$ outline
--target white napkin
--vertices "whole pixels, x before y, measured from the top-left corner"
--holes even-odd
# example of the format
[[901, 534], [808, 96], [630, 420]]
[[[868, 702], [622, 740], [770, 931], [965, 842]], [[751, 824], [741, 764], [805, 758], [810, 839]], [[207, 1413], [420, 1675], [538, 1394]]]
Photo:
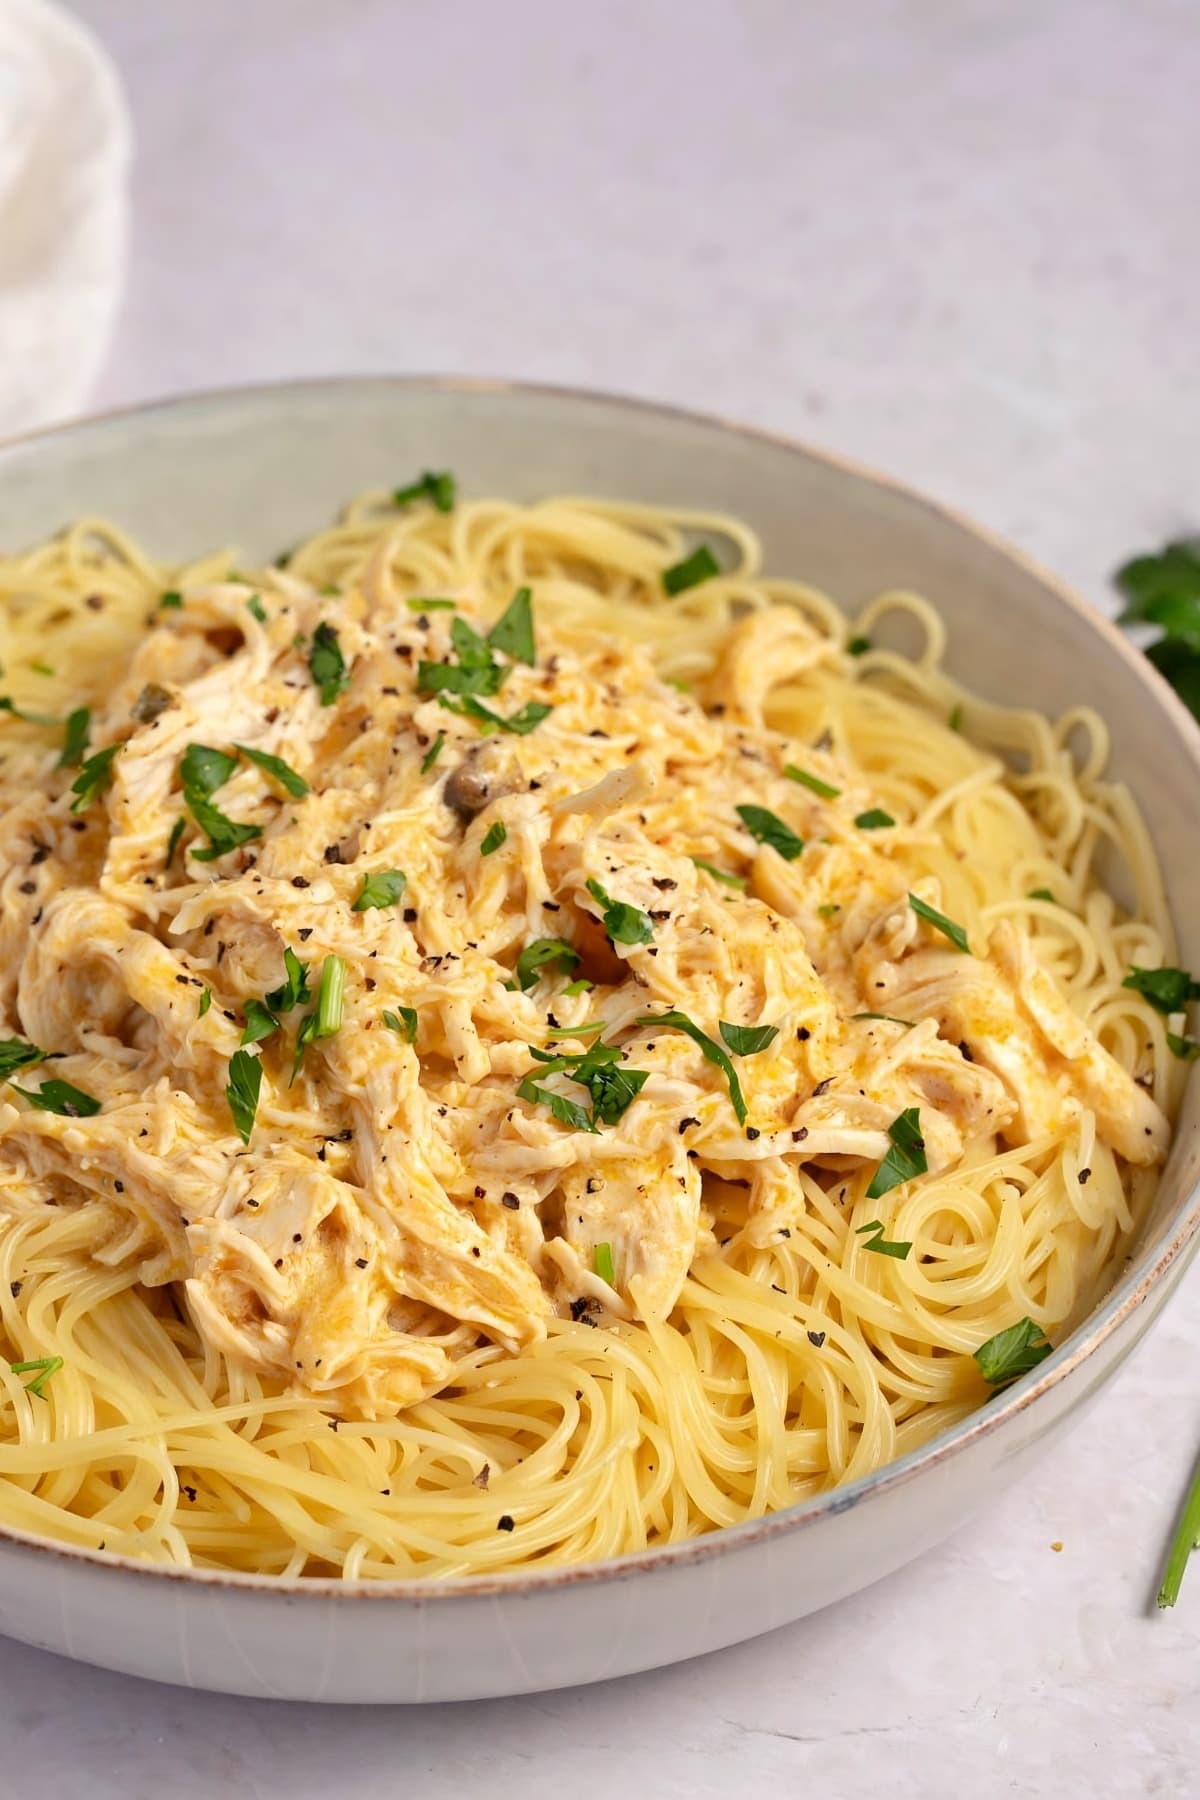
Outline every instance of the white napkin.
[[104, 356], [117, 309], [125, 257], [128, 213], [129, 119], [115, 72], [106, 54], [76, 20], [46, 0], [0, 0], [0, 437], [72, 415], [82, 407]]

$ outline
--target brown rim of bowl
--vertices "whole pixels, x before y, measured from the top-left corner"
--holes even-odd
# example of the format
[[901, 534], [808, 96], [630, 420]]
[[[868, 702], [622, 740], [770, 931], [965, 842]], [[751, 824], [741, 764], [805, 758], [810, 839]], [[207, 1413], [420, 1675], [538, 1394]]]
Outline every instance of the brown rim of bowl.
[[[807, 1528], [822, 1518], [852, 1509], [875, 1493], [900, 1486], [1006, 1425], [1086, 1361], [1169, 1275], [1182, 1273], [1184, 1254], [1200, 1248], [1200, 1185], [1193, 1188], [1171, 1235], [1159, 1251], [1145, 1254], [1093, 1313], [1040, 1367], [929, 1443], [843, 1486], [783, 1509], [679, 1543], [599, 1561], [445, 1581], [425, 1577], [350, 1581], [335, 1577], [267, 1577], [233, 1571], [175, 1567], [60, 1542], [0, 1525], [0, 1547], [88, 1565], [97, 1573], [179, 1582], [195, 1587], [277, 1595], [289, 1599], [368, 1599], [443, 1604], [502, 1594], [521, 1595], [588, 1583], [624, 1580], [665, 1567], [697, 1563], [781, 1534]], [[108, 410], [0, 440], [0, 462], [13, 450], [136, 417], [243, 398], [367, 387], [503, 395], [519, 393], [605, 409], [656, 415], [781, 449], [891, 492], [978, 541], [1019, 568], [1105, 640], [1154, 706], [1174, 724], [1200, 773], [1200, 727], [1169, 686], [1112, 622], [1036, 561], [954, 509], [847, 457], [814, 448], [789, 436], [676, 405], [570, 386], [478, 376], [382, 374], [309, 377], [195, 391]]]

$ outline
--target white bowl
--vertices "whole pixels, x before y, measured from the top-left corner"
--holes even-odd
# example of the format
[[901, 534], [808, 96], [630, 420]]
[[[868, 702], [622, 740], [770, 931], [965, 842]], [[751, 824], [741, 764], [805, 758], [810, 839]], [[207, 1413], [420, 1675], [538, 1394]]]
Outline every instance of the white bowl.
[[[1056, 713], [1080, 701], [1099, 709], [1112, 728], [1113, 766], [1138, 795], [1162, 861], [1185, 966], [1200, 967], [1200, 873], [1195, 796], [1200, 786], [1200, 731], [1165, 685], [1115, 630], [1060, 585], [981, 532], [919, 496], [813, 451], [718, 421], [619, 400], [491, 382], [371, 379], [300, 384], [198, 396], [51, 432], [0, 449], [0, 545], [22, 547], [85, 512], [112, 516], [170, 558], [225, 544], [267, 558], [323, 524], [355, 491], [404, 479], [422, 467], [453, 467], [465, 490], [526, 498], [571, 491], [733, 511], [762, 534], [769, 571], [811, 579], [852, 608], [887, 586], [914, 587], [939, 605], [950, 624], [950, 669], [985, 697]], [[247, 1695], [344, 1702], [458, 1699], [554, 1688], [647, 1669], [735, 1642], [801, 1617], [877, 1580], [948, 1535], [1100, 1391], [1163, 1305], [1200, 1237], [1200, 1087], [1193, 1077], [1155, 1207], [1132, 1257], [1094, 1315], [1029, 1376], [929, 1446], [850, 1486], [766, 1518], [691, 1542], [596, 1565], [448, 1585], [282, 1581], [165, 1569], [0, 1531], [0, 1631], [36, 1646], [159, 1680]]]

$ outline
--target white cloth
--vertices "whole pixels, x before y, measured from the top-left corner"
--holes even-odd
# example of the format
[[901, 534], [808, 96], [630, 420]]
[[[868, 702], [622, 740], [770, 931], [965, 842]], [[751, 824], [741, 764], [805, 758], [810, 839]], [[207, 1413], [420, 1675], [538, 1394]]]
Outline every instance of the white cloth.
[[72, 415], [82, 407], [105, 354], [119, 299], [127, 240], [130, 127], [120, 87], [110, 59], [77, 21], [45, 0], [0, 0], [0, 438]]

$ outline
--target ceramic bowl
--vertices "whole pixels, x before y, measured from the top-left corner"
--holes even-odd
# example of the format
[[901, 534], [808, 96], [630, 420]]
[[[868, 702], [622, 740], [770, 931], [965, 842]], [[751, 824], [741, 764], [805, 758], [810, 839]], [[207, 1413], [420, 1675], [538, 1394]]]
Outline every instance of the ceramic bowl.
[[[810, 450], [723, 422], [620, 400], [489, 382], [377, 379], [298, 384], [193, 397], [47, 433], [0, 450], [0, 544], [21, 547], [87, 512], [115, 517], [166, 558], [226, 544], [266, 558], [322, 525], [348, 496], [428, 467], [453, 467], [464, 489], [527, 498], [572, 491], [735, 512], [762, 534], [769, 571], [808, 578], [853, 608], [887, 586], [915, 587], [941, 607], [950, 628], [950, 669], [985, 697], [1056, 713], [1081, 701], [1100, 710], [1112, 728], [1113, 768], [1137, 793], [1162, 861], [1185, 966], [1200, 967], [1200, 867], [1194, 798], [1200, 787], [1200, 732], [1167, 688], [1112, 627], [1060, 585], [983, 533], [916, 494]], [[33, 1645], [159, 1680], [248, 1695], [342, 1702], [443, 1700], [549, 1689], [647, 1669], [745, 1639], [828, 1605], [925, 1552], [1007, 1482], [1107, 1383], [1167, 1299], [1200, 1235], [1200, 1088], [1194, 1076], [1155, 1208], [1131, 1257], [1094, 1315], [1029, 1376], [930, 1446], [827, 1496], [687, 1544], [595, 1565], [448, 1585], [277, 1581], [166, 1569], [54, 1545], [0, 1529], [0, 1631]]]

